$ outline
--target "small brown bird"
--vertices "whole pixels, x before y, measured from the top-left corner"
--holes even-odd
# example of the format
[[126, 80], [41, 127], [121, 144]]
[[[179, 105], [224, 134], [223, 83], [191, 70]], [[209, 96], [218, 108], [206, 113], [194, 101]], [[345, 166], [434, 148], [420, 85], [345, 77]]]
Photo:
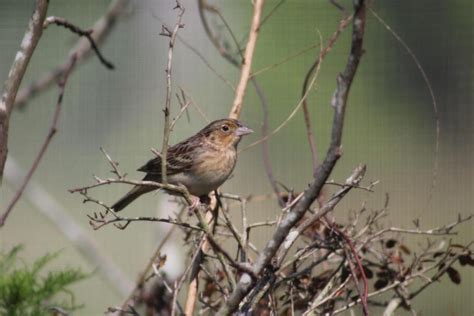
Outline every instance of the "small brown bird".
[[[166, 159], [167, 163], [167, 182], [176, 185], [184, 185], [191, 195], [198, 197], [206, 196], [225, 182], [233, 171], [237, 158], [237, 146], [243, 136], [254, 132], [235, 119], [221, 119], [212, 122], [193, 136], [169, 148]], [[147, 173], [142, 181], [162, 182], [161, 166], [162, 162], [161, 157], [156, 157], [137, 170]], [[154, 190], [157, 188], [142, 186], [136, 186], [111, 207], [116, 212], [120, 211], [137, 198], [143, 194]]]

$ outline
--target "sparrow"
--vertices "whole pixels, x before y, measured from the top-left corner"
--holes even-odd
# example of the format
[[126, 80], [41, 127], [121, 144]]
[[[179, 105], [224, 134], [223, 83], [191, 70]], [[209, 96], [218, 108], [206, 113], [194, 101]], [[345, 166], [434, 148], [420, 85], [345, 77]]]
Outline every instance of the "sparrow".
[[[169, 148], [166, 157], [167, 168], [166, 166], [167, 182], [174, 185], [184, 185], [190, 194], [196, 197], [203, 198], [223, 184], [230, 176], [236, 164], [237, 158], [237, 147], [242, 137], [254, 132], [236, 119], [220, 119], [210, 123], [197, 133], [185, 140]], [[162, 157], [156, 156], [137, 170], [146, 174], [142, 181], [162, 182]], [[141, 195], [155, 190], [157, 188], [137, 185], [110, 208], [116, 212], [120, 211]]]

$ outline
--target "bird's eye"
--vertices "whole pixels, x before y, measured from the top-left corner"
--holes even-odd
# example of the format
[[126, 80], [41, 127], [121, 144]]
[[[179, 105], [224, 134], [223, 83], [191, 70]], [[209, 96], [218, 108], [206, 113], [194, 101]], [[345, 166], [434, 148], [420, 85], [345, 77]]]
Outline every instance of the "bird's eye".
[[224, 125], [221, 127], [222, 131], [227, 132], [229, 131], [229, 126], [225, 125]]

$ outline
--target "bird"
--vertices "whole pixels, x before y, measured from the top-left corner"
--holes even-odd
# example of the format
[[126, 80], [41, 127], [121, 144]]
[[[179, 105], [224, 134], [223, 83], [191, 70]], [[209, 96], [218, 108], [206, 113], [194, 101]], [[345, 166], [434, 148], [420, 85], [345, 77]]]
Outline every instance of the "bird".
[[[225, 118], [216, 120], [210, 123], [194, 135], [168, 149], [166, 157], [166, 167], [167, 183], [175, 185], [184, 185], [190, 194], [195, 198], [197, 204], [201, 198], [207, 197], [209, 193], [221, 186], [229, 177], [234, 169], [237, 159], [237, 146], [243, 136], [253, 133], [253, 131], [236, 119]], [[141, 195], [155, 190], [155, 187], [135, 185], [131, 190], [110, 207], [115, 213], [122, 210]], [[146, 174], [142, 181], [162, 182], [162, 158], [158, 156], [149, 161], [137, 170]], [[172, 194], [174, 192], [166, 192]]]

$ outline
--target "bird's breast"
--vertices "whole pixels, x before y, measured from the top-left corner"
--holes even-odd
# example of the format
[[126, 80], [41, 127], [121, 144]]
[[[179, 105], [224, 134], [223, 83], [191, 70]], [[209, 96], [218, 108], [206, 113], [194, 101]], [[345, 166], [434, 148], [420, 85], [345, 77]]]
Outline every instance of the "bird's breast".
[[193, 160], [193, 167], [188, 171], [170, 177], [170, 181], [180, 183], [186, 186], [188, 190], [192, 195], [199, 196], [206, 195], [216, 189], [226, 181], [234, 169], [236, 162], [236, 150], [224, 150], [220, 151], [212, 150], [199, 153]]

